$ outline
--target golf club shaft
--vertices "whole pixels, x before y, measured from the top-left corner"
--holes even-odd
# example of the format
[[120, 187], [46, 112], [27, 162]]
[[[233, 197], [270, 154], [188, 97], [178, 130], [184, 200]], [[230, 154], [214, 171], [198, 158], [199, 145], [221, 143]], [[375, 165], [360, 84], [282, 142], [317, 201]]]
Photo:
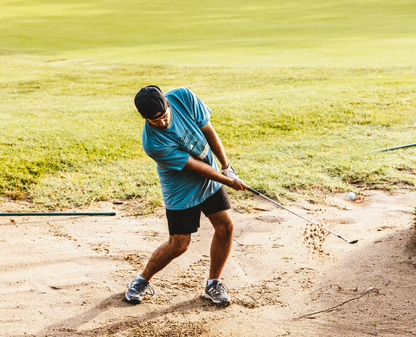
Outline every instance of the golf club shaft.
[[311, 220], [289, 209], [273, 200], [264, 195], [257, 191], [251, 188], [248, 188], [249, 191], [255, 194], [264, 198], [273, 203], [286, 210], [299, 217], [319, 227], [340, 238], [349, 243], [353, 242], [330, 230]]

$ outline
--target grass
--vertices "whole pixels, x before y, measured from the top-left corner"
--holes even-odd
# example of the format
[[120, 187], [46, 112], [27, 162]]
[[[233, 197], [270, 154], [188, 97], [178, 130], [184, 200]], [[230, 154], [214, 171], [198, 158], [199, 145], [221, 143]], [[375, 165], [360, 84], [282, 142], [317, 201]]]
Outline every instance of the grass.
[[415, 142], [416, 114], [415, 63], [416, 39], [412, 33], [416, 27], [415, 7], [411, 1], [390, 2], [384, 1], [301, 1], [224, 2], [195, 2], [179, 1], [174, 7], [163, 1], [144, 3], [138, 1], [122, 2], [4, 1], [0, 18], [0, 58], [2, 66], [0, 87], [0, 194], [17, 199], [30, 199], [35, 207], [55, 209], [87, 204], [100, 200], [128, 199], [145, 200], [144, 209], [151, 210], [162, 204], [155, 165], [144, 153], [141, 147], [142, 119], [136, 114], [133, 103], [134, 94], [144, 85], [157, 84], [165, 91], [178, 86], [187, 86], [212, 108], [212, 122], [224, 143], [231, 162], [242, 178], [254, 188], [281, 200], [312, 196], [317, 189], [332, 192], [373, 188], [414, 188], [416, 184], [416, 148], [374, 153], [369, 151]]

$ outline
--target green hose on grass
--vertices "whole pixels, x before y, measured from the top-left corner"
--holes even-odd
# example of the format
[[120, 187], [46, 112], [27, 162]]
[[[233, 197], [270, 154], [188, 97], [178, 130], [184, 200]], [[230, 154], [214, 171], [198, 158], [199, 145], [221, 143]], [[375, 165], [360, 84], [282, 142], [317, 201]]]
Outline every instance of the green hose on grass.
[[31, 213], [0, 213], [0, 216], [114, 216], [117, 214], [114, 212], [68, 212], [56, 213], [52, 212], [38, 213], [35, 212]]
[[377, 150], [369, 152], [370, 153], [380, 152], [392, 150], [403, 148], [409, 147], [416, 146], [416, 143], [412, 144], [404, 145], [401, 146], [389, 148]]

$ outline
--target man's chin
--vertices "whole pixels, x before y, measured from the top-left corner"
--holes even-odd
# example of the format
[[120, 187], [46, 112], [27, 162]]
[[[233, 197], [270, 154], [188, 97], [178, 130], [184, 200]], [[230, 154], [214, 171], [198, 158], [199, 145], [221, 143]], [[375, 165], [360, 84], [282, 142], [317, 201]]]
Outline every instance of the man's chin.
[[170, 122], [168, 125], [161, 127], [156, 127], [159, 128], [161, 130], [165, 130], [170, 126]]

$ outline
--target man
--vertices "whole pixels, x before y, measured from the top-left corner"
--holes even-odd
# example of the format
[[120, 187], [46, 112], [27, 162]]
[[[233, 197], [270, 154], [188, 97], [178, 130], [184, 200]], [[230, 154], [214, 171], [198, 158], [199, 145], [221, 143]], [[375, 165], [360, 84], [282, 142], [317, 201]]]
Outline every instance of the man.
[[[130, 303], [140, 304], [148, 288], [155, 293], [148, 283], [154, 275], [187, 250], [191, 240], [191, 234], [196, 232], [199, 227], [201, 211], [206, 215], [215, 229], [210, 252], [211, 259], [209, 276], [203, 296], [216, 304], [227, 305], [231, 302], [226, 286], [220, 281], [220, 276], [231, 250], [234, 224], [231, 214], [231, 209], [227, 193], [223, 184], [237, 190], [244, 190], [249, 187], [241, 181], [228, 162], [222, 142], [209, 121], [211, 110], [194, 94], [187, 88], [175, 88], [164, 95], [157, 86], [148, 86], [141, 89], [135, 97], [135, 104], [140, 114], [146, 119], [142, 135], [143, 149], [156, 163], [164, 201], [169, 230], [169, 240], [154, 251], [142, 273], [129, 283], [126, 298]], [[217, 158], [223, 169], [223, 175], [219, 171], [213, 153]]]

